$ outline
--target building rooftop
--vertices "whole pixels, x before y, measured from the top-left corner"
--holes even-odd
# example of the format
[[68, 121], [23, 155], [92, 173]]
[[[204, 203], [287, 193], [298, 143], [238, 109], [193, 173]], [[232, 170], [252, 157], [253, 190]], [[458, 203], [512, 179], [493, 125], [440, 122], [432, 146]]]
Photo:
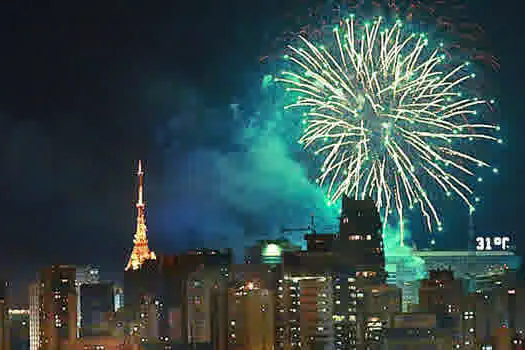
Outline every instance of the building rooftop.
[[495, 251], [497, 250], [489, 251], [479, 251], [457, 250], [435, 251], [428, 250], [428, 251], [425, 250], [421, 251], [415, 251], [412, 253], [416, 256], [425, 257], [451, 257], [458, 256], [456, 257], [473, 256], [516, 256], [515, 252], [509, 251]]

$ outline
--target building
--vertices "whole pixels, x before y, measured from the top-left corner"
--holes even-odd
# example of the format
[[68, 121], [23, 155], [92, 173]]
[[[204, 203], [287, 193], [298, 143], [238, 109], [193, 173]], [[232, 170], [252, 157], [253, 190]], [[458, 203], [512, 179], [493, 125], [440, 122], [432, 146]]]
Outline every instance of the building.
[[284, 238], [274, 240], [260, 240], [253, 246], [245, 248], [245, 264], [259, 264], [277, 265], [282, 263], [282, 259], [283, 253], [299, 251], [302, 247], [294, 245], [288, 240]]
[[409, 257], [405, 250], [392, 250], [388, 258], [389, 262], [387, 267], [389, 284], [395, 284], [403, 290], [403, 308], [404, 312], [412, 311], [413, 306], [419, 304], [419, 280], [427, 277], [426, 272], [430, 270], [449, 269], [453, 271], [455, 278], [464, 280], [465, 293], [485, 288], [486, 280], [491, 280], [496, 276], [501, 276], [510, 270], [517, 270], [521, 264], [521, 257], [510, 250], [503, 251], [491, 250], [482, 251], [470, 250], [451, 250], [447, 251], [429, 250], [418, 250], [414, 248]]
[[387, 275], [385, 268], [385, 263], [384, 250], [382, 236], [382, 226], [379, 213], [373, 200], [355, 200], [347, 197], [343, 197], [342, 204], [342, 210], [340, 219], [339, 240], [337, 246], [340, 253], [341, 264], [354, 268], [356, 278], [362, 277], [372, 284], [385, 284]]
[[124, 307], [124, 292], [122, 288], [115, 286], [114, 289], [114, 304], [115, 308], [114, 311], [117, 312]]
[[525, 316], [522, 311], [525, 309], [525, 289], [502, 283], [499, 287], [484, 291], [479, 291], [475, 293], [470, 293], [465, 299], [462, 316], [464, 325], [463, 332], [470, 334], [469, 343], [475, 342], [477, 348], [485, 346], [499, 349], [495, 336], [500, 333], [505, 334], [512, 339], [519, 341], [525, 333]]
[[231, 276], [230, 280], [241, 283], [244, 281], [248, 281], [254, 284], [259, 289], [275, 290], [280, 275], [279, 271], [266, 264], [235, 264], [230, 267]]
[[390, 327], [385, 330], [384, 341], [380, 349], [391, 350], [417, 350], [424, 349], [447, 350], [455, 348], [452, 341], [452, 336], [450, 331], [446, 329], [439, 329], [438, 322], [435, 314], [429, 313], [400, 313], [392, 316], [392, 322]]
[[29, 322], [30, 330], [29, 328], [30, 340], [30, 350], [39, 350], [41, 345], [40, 322], [40, 315], [42, 307], [42, 294], [41, 290], [42, 286], [40, 281], [36, 281], [29, 285]]
[[382, 341], [383, 329], [388, 326], [390, 314], [401, 310], [401, 293], [397, 287], [386, 285], [386, 276], [380, 217], [374, 202], [370, 200], [354, 200], [344, 197], [342, 207], [339, 234], [318, 234], [314, 232], [306, 235], [308, 251], [288, 252], [283, 255], [283, 277], [278, 280], [276, 303], [276, 347], [288, 349], [314, 349], [335, 346], [336, 349], [377, 349]]
[[333, 299], [332, 278], [329, 273], [322, 275], [297, 275], [292, 271], [287, 271], [283, 279], [279, 281], [276, 302], [276, 347], [287, 349], [310, 349], [327, 346], [335, 341], [332, 317], [334, 304]]
[[106, 336], [110, 334], [110, 322], [115, 309], [114, 302], [114, 287], [112, 283], [104, 282], [105, 283], [88, 284], [84, 284], [80, 286], [81, 300], [81, 309], [82, 317], [80, 333], [82, 337], [91, 336]]
[[453, 272], [450, 270], [431, 270], [429, 273], [429, 278], [420, 281], [419, 296], [419, 305], [420, 311], [432, 313], [440, 315], [460, 312], [462, 300], [464, 295], [462, 281], [454, 278]]
[[261, 288], [261, 283], [257, 280], [235, 280], [239, 282], [235, 286], [228, 289], [228, 349], [239, 349], [270, 350], [274, 349], [275, 339], [275, 295], [273, 291], [265, 288]]
[[453, 271], [455, 278], [465, 280], [465, 287], [468, 292], [474, 292], [480, 287], [480, 283], [483, 284], [484, 276], [504, 275], [506, 271], [519, 269], [521, 262], [521, 257], [509, 250], [505, 251], [498, 251], [494, 250], [488, 251], [432, 251], [414, 251], [415, 256], [421, 258], [424, 262], [427, 270], [449, 269]]
[[76, 282], [76, 269], [74, 266], [62, 265], [54, 265], [43, 270], [40, 275], [40, 286], [39, 290], [41, 299], [39, 314], [40, 344], [40, 349], [45, 350], [56, 350], [65, 347], [69, 344], [74, 344], [77, 337], [77, 302], [75, 280]]
[[29, 332], [29, 309], [9, 309], [9, 317], [11, 332], [10, 338], [11, 340], [11, 350], [29, 350], [30, 343]]
[[82, 297], [81, 288], [83, 285], [90, 284], [95, 284], [100, 282], [99, 270], [92, 266], [87, 266], [83, 267], [77, 267], [75, 285], [77, 297], [77, 338], [81, 336], [80, 332], [82, 323], [82, 316], [81, 301]]
[[[194, 340], [194, 346], [205, 346], [209, 342], [198, 343], [196, 338], [189, 332], [194, 330], [192, 323], [195, 318], [192, 314], [195, 310], [193, 297], [205, 297], [211, 304], [199, 307], [209, 313], [212, 321], [219, 317], [226, 326], [227, 310], [227, 282], [232, 277], [231, 273], [232, 259], [233, 255], [230, 249], [215, 250], [211, 249], [194, 249], [179, 255], [169, 256], [160, 256], [160, 272], [162, 281], [164, 308], [168, 326], [168, 336], [174, 344], [189, 344]], [[223, 328], [212, 335], [212, 342], [219, 342], [215, 334], [220, 334], [220, 339], [225, 347], [227, 329]], [[195, 282], [200, 285], [201, 281], [204, 288], [195, 288]], [[215, 286], [212, 291], [206, 289], [211, 285]], [[220, 301], [221, 305], [217, 308], [216, 303]], [[215, 315], [216, 309], [221, 315]], [[211, 326], [209, 322], [205, 327]]]
[[138, 346], [128, 343], [125, 337], [105, 336], [91, 336], [89, 337], [85, 337], [78, 339], [76, 343], [68, 346], [66, 350], [139, 350]]
[[209, 344], [219, 349], [226, 348], [228, 339], [228, 328], [227, 324], [228, 314], [228, 275], [221, 268], [201, 266], [197, 271], [190, 273], [186, 282], [185, 294], [187, 303], [186, 315], [183, 326], [186, 330], [188, 344]]
[[100, 282], [100, 273], [98, 268], [89, 265], [87, 266], [77, 267], [76, 278], [76, 285], [80, 286], [84, 284], [95, 284]]
[[11, 348], [10, 337], [9, 316], [8, 309], [9, 311], [8, 294], [8, 286], [6, 281], [0, 281], [0, 350], [10, 350]]
[[[217, 250], [209, 249], [195, 249], [179, 255], [160, 255], [157, 259], [145, 261], [139, 269], [125, 271], [125, 302], [124, 313], [128, 315], [127, 321], [133, 331], [135, 344], [150, 345], [170, 342], [172, 347], [187, 345], [194, 341], [194, 346], [205, 346], [221, 342], [226, 346], [227, 336], [227, 282], [231, 275], [232, 250], [228, 249]], [[206, 300], [206, 304], [198, 307], [194, 305], [195, 298]], [[195, 288], [193, 282], [204, 285], [204, 288]], [[206, 316], [194, 310], [206, 310]], [[217, 309], [221, 315], [216, 314]]]

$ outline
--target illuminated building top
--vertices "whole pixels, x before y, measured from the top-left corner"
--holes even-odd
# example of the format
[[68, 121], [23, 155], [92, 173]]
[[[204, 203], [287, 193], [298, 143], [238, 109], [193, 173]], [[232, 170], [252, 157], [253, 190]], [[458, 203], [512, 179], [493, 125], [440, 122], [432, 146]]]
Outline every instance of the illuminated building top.
[[146, 260], [155, 260], [156, 256], [154, 252], [149, 249], [147, 235], [147, 229], [145, 217], [145, 203], [143, 198], [144, 174], [141, 161], [139, 161], [137, 176], [139, 181], [138, 186], [138, 200], [136, 204], [137, 210], [137, 226], [133, 241], [134, 245], [133, 250], [125, 270], [138, 270]]

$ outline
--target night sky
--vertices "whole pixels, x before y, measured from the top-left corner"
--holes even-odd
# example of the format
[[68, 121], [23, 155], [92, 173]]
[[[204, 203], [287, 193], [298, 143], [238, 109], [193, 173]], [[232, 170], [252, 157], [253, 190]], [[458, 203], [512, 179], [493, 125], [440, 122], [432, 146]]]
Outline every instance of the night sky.
[[[293, 173], [301, 180], [300, 163], [285, 158], [275, 167], [265, 146], [282, 155], [282, 145], [238, 142], [239, 129], [243, 128], [229, 104], [238, 103], [245, 114], [252, 113], [261, 79], [272, 68], [259, 62], [259, 57], [269, 51], [274, 39], [285, 27], [283, 10], [304, 12], [296, 0], [208, 1], [167, 1], [162, 6], [146, 5], [134, 6], [124, 1], [58, 2], [14, 1], [3, 5], [0, 14], [0, 154], [1, 214], [0, 273], [17, 281], [32, 277], [37, 268], [49, 263], [96, 264], [109, 277], [122, 270], [131, 248], [135, 214], [134, 169], [138, 158], [145, 159], [150, 245], [158, 252], [173, 252], [200, 245], [212, 246], [239, 245], [243, 237], [273, 232], [281, 225], [297, 226], [307, 222], [312, 205], [306, 202], [318, 195], [292, 189], [310, 186], [294, 182]], [[471, 16], [484, 27], [493, 53], [500, 58], [501, 69], [489, 83], [497, 93], [499, 112], [493, 119], [501, 125], [506, 144], [495, 155], [501, 174], [487, 181], [476, 223], [479, 232], [506, 232], [522, 235], [524, 158], [522, 152], [524, 120], [523, 59], [525, 51], [522, 41], [522, 0], [477, 0]], [[466, 217], [454, 218], [439, 243], [449, 248], [465, 231]]]

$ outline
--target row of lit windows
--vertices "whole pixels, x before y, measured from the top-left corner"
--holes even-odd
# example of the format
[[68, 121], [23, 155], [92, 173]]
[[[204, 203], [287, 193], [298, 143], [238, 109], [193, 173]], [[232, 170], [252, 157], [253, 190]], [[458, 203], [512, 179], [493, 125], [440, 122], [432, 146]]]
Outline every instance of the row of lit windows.
[[352, 241], [363, 240], [368, 240], [368, 241], [372, 240], [372, 236], [369, 234], [365, 236], [361, 235], [352, 235], [348, 236], [348, 240]]

